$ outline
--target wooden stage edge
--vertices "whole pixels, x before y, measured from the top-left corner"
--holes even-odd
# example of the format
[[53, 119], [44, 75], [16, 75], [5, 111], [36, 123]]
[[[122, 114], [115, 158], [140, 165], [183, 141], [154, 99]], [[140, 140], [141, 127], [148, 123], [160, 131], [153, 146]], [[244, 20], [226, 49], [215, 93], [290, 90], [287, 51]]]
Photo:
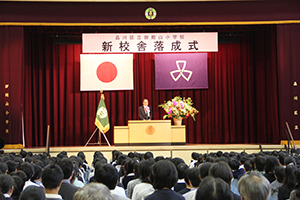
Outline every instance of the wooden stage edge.
[[[68, 152], [68, 156], [75, 155], [80, 151], [84, 152], [86, 156], [88, 163], [91, 164], [93, 159], [93, 155], [96, 150], [102, 152], [109, 162], [110, 158], [111, 160], [113, 150], [117, 150], [122, 152], [126, 154], [130, 152], [135, 152], [144, 153], [148, 151], [153, 152], [154, 156], [175, 157], [179, 157], [184, 159], [186, 163], [189, 163], [191, 159], [191, 152], [205, 153], [216, 152], [220, 150], [224, 152], [229, 152], [231, 151], [240, 152], [244, 151], [248, 153], [257, 153], [261, 151], [285, 150], [285, 144], [271, 144], [273, 145], [267, 144], [268, 145], [260, 144], [187, 144], [185, 145], [169, 145], [155, 146], [157, 145], [149, 146], [113, 146], [101, 145], [103, 146], [95, 145], [90, 145], [86, 147], [82, 146], [74, 146], [54, 147], [50, 147], [49, 151], [51, 156], [56, 156], [59, 152], [64, 151]], [[34, 153], [42, 153], [46, 151], [45, 147], [40, 147], [36, 148], [24, 148], [25, 151], [30, 151]], [[22, 148], [8, 149], [6, 145], [3, 149], [5, 153], [13, 152], [19, 153]], [[296, 145], [297, 148], [300, 148], [300, 145]]]

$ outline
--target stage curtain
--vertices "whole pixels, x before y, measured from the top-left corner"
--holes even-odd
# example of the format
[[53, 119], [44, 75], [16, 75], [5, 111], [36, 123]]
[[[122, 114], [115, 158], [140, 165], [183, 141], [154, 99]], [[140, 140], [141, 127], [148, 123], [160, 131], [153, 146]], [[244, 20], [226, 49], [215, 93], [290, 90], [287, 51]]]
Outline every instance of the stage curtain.
[[[134, 54], [134, 91], [104, 91], [106, 107], [108, 111], [111, 129], [105, 134], [113, 145], [113, 127], [127, 125], [127, 120], [138, 120], [138, 108], [144, 98], [149, 98], [149, 104], [153, 107], [154, 119], [161, 119], [165, 113], [158, 105], [175, 96], [191, 97], [194, 102], [194, 106], [200, 111], [195, 122], [191, 118], [183, 120], [183, 124], [186, 125], [186, 143], [209, 144], [256, 143], [271, 144], [278, 144], [281, 136], [279, 123], [277, 78], [276, 47], [276, 30], [273, 25], [261, 30], [243, 32], [239, 37], [239, 42], [219, 43], [219, 49], [217, 53], [208, 53], [208, 65], [209, 89], [203, 90], [173, 90], [167, 91], [155, 90], [155, 77], [154, 54], [148, 53]], [[28, 146], [45, 146], [47, 125], [50, 125], [50, 146], [71, 146], [84, 145], [95, 129], [94, 123], [96, 110], [100, 96], [100, 92], [80, 92], [80, 55], [82, 47], [80, 44], [54, 44], [53, 39], [46, 33], [25, 33], [25, 55], [24, 98], [25, 130]], [[97, 141], [97, 135], [91, 140], [92, 144]]]

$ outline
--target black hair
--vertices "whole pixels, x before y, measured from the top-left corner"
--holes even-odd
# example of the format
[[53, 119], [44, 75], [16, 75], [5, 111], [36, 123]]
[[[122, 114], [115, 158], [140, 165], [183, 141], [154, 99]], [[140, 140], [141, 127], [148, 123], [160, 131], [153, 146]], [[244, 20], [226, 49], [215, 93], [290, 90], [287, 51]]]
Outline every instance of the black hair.
[[25, 172], [21, 170], [17, 170], [17, 171], [11, 173], [10, 175], [13, 176], [15, 175], [20, 177], [24, 182], [24, 183], [28, 180], [27, 177], [26, 173]]
[[0, 171], [4, 174], [7, 172], [8, 168], [6, 163], [4, 162], [0, 162]]
[[146, 160], [150, 158], [153, 158], [153, 153], [148, 151], [148, 153], [147, 151], [144, 155], [144, 159]]
[[202, 179], [203, 179], [207, 176], [208, 176], [209, 171], [210, 167], [214, 164], [213, 163], [208, 162], [201, 164], [199, 167], [199, 174], [201, 178]]
[[171, 189], [177, 183], [178, 177], [177, 171], [175, 166], [173, 163], [168, 160], [163, 160], [156, 162], [152, 167], [150, 175], [150, 180], [155, 190], [156, 189], [162, 189], [165, 187]]
[[190, 180], [193, 187], [197, 187], [197, 189], [200, 183], [199, 170], [197, 168], [193, 168], [187, 172], [188, 179]]
[[223, 156], [223, 152], [222, 151], [218, 151], [216, 154], [218, 158], [219, 157]]
[[0, 192], [4, 193], [2, 194], [8, 193], [11, 188], [13, 187], [14, 183], [14, 182], [13, 178], [9, 175], [5, 174], [1, 174], [0, 177]]
[[205, 199], [214, 200], [233, 200], [233, 194], [230, 189], [228, 184], [223, 180], [220, 178], [215, 178], [211, 176], [207, 176], [202, 180], [198, 189], [197, 188], [196, 196], [195, 200], [201, 200]]
[[119, 178], [118, 173], [114, 167], [112, 165], [108, 164], [103, 164], [98, 166], [97, 166], [95, 170], [95, 178], [96, 182], [101, 183], [107, 186], [110, 190], [115, 189], [118, 179]]
[[261, 172], [264, 171], [265, 163], [266, 163], [266, 159], [263, 157], [259, 155], [259, 157], [258, 155], [255, 159], [255, 165], [257, 170]]
[[228, 164], [222, 161], [221, 162], [215, 163], [210, 167], [209, 174], [210, 175], [216, 178], [220, 178], [227, 182], [229, 186], [231, 185], [231, 181], [233, 177], [232, 171], [231, 170]]
[[120, 165], [122, 165], [125, 159], [129, 157], [123, 154], [120, 154], [117, 158], [117, 163]]
[[185, 163], [183, 159], [182, 158], [174, 157], [176, 158], [172, 158], [171, 161], [177, 168], [177, 165], [181, 163]]
[[155, 162], [157, 162], [161, 160], [164, 160], [164, 157], [162, 156], [158, 156], [155, 158]]
[[191, 156], [193, 159], [194, 160], [198, 160], [198, 158], [200, 154], [196, 152], [192, 152]]
[[128, 161], [124, 163], [125, 168], [126, 172], [125, 176], [127, 176], [129, 174], [134, 172], [134, 164], [137, 162], [132, 159], [128, 159]]
[[50, 189], [54, 189], [58, 187], [63, 179], [64, 175], [62, 170], [59, 166], [59, 165], [53, 163], [46, 166], [42, 172], [42, 177], [41, 175], [42, 180], [42, 184], [43, 184], [45, 188]]
[[278, 158], [281, 165], [284, 165], [284, 161], [286, 154], [283, 152], [279, 152], [278, 154]]
[[86, 157], [84, 153], [85, 152], [79, 151], [81, 152], [78, 152], [77, 156], [79, 157], [84, 161]]
[[184, 163], [179, 163], [176, 167], [178, 174], [178, 179], [183, 179], [184, 178], [184, 174], [187, 169], [189, 168], [188, 165], [187, 165]]
[[149, 178], [151, 170], [151, 166], [155, 163], [154, 161], [149, 159], [150, 160], [145, 160], [140, 162], [138, 168], [138, 169], [142, 183], [143, 182], [149, 183], [150, 182]]
[[69, 179], [71, 176], [74, 169], [73, 165], [72, 160], [68, 158], [65, 158], [61, 160], [58, 163], [59, 166], [62, 170], [64, 175], [63, 179]]
[[288, 165], [292, 163], [293, 164], [295, 165], [296, 163], [295, 159], [293, 157], [289, 156], [287, 157], [285, 157], [284, 161], [284, 165]]
[[252, 164], [250, 160], [247, 160], [246, 162], [245, 160], [244, 167], [247, 173], [248, 172], [250, 171], [254, 169], [253, 168]]
[[285, 172], [285, 168], [283, 166], [279, 166], [275, 168], [275, 174], [277, 178], [277, 180], [279, 183], [283, 183], [284, 174]]
[[14, 199], [19, 199], [19, 197], [22, 191], [23, 191], [23, 186], [24, 188], [25, 183], [19, 176], [15, 175], [12, 176], [12, 177], [14, 180], [14, 188], [11, 198]]
[[293, 165], [288, 165], [287, 167], [286, 165], [285, 172], [283, 182], [283, 184], [287, 186], [290, 190], [294, 189], [294, 188], [296, 184], [296, 178], [295, 174], [294, 174], [297, 169], [297, 167]]
[[35, 164], [32, 164], [32, 165], [34, 168], [35, 173], [34, 174], [31, 179], [31, 181], [37, 180], [41, 178], [42, 170], [43, 169], [39, 166]]
[[276, 157], [274, 156], [268, 156], [266, 160], [265, 167], [265, 173], [273, 173], [275, 172], [275, 168], [280, 165], [279, 164], [279, 163]]
[[67, 157], [67, 152], [65, 151], [61, 151], [61, 152], [57, 154], [57, 157], [61, 159], [67, 158], [68, 156]]
[[239, 160], [236, 159], [236, 158], [232, 158], [228, 160], [230, 161], [228, 163], [231, 169], [234, 170], [234, 171], [239, 169], [240, 164]]
[[44, 190], [42, 187], [30, 186], [26, 188], [22, 192], [20, 196], [19, 200], [45, 200], [46, 198]]
[[20, 170], [24, 171], [27, 177], [27, 181], [28, 179], [29, 181], [34, 174], [34, 167], [32, 166], [33, 165], [27, 162], [24, 162], [20, 164], [17, 169]]

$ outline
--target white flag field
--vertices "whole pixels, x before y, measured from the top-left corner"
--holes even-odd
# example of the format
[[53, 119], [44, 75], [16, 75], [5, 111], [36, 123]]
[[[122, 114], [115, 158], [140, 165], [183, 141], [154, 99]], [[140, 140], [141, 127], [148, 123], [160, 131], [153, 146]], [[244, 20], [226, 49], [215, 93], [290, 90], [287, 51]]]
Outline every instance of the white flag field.
[[133, 90], [133, 54], [80, 54], [80, 61], [81, 65], [80, 70], [81, 70], [80, 77], [81, 75], [80, 90], [83, 91], [88, 91], [111, 90]]

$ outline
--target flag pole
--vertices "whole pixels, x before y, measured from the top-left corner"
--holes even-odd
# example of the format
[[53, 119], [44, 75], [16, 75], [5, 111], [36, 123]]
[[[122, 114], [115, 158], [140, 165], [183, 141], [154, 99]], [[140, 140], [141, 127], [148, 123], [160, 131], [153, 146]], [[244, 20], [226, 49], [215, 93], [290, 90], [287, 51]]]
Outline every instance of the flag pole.
[[[102, 129], [97, 128], [99, 129], [99, 132], [101, 132], [105, 139], [108, 145], [111, 146], [105, 134]], [[101, 97], [99, 98], [102, 98], [102, 94], [103, 96], [103, 100], [105, 100], [104, 94], [103, 94], [103, 90], [100, 90]], [[100, 143], [101, 141], [101, 136], [99, 133]], [[101, 143], [100, 144], [101, 146]]]

